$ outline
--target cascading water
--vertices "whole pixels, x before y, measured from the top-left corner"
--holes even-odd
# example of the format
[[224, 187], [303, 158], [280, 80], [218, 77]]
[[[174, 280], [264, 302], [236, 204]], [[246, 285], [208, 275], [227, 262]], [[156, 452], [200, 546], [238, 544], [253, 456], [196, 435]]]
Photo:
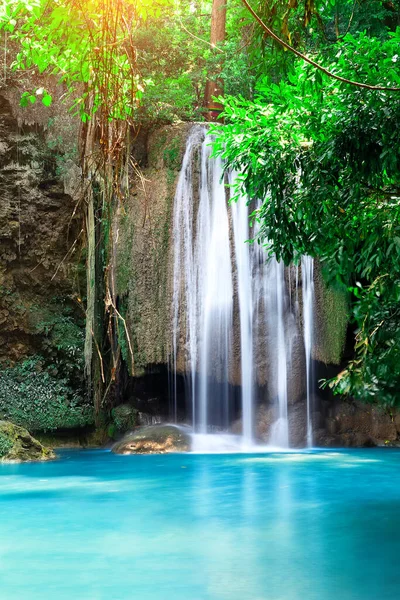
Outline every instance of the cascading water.
[[272, 371], [276, 370], [277, 393], [278, 403], [278, 417], [272, 428], [270, 440], [271, 445], [279, 447], [287, 448], [289, 444], [288, 423], [287, 369], [288, 363], [285, 321], [285, 293], [284, 264], [272, 258], [269, 265], [270, 273], [269, 282], [274, 284], [270, 287], [269, 301], [267, 306], [270, 336], [272, 337], [273, 332], [275, 329], [275, 360], [272, 366]]
[[188, 361], [185, 367], [190, 372], [190, 393], [192, 401], [192, 421], [194, 427], [195, 421], [196, 391], [197, 341], [197, 282], [196, 263], [194, 257], [193, 242], [195, 233], [194, 222], [195, 215], [194, 208], [193, 179], [193, 153], [202, 138], [203, 133], [201, 129], [194, 128], [188, 139], [177, 186], [174, 203], [174, 219], [173, 224], [174, 246], [173, 294], [172, 343], [172, 359], [174, 411], [174, 417], [177, 421], [177, 356], [180, 331], [180, 320], [181, 298], [183, 293], [185, 303], [184, 310], [186, 317], [186, 322], [182, 328], [186, 335], [185, 345], [188, 350]]
[[[222, 177], [222, 163], [220, 159], [210, 160], [211, 149], [207, 138], [204, 138], [201, 151], [201, 173], [196, 244], [197, 274], [199, 321], [200, 329], [198, 333], [201, 348], [199, 370], [199, 391], [200, 409], [199, 428], [202, 433], [206, 433], [211, 422], [215, 419], [226, 428], [229, 424], [229, 361], [232, 343], [233, 290], [229, 235], [229, 225], [225, 186]], [[220, 399], [211, 406], [209, 401], [218, 395]], [[216, 414], [208, 416], [213, 408]], [[219, 382], [216, 387], [214, 381]]]
[[[193, 430], [208, 438], [207, 434], [216, 430], [227, 431], [235, 416], [235, 394], [230, 381], [238, 379], [234, 369], [240, 370], [240, 391], [242, 414], [242, 445], [247, 448], [255, 442], [255, 418], [259, 391], [258, 380], [267, 381], [270, 400], [274, 400], [277, 409], [269, 440], [271, 445], [287, 448], [289, 444], [288, 411], [288, 381], [294, 341], [299, 334], [296, 324], [298, 309], [298, 292], [293, 302], [291, 296], [290, 271], [274, 258], [268, 259], [262, 246], [245, 242], [257, 234], [257, 224], [250, 230], [248, 202], [243, 198], [229, 206], [222, 161], [211, 157], [210, 139], [203, 126], [194, 126], [188, 139], [175, 197], [173, 229], [174, 246], [172, 367], [174, 386], [174, 415], [177, 420], [176, 372], [185, 373], [191, 408]], [[307, 442], [311, 444], [311, 372], [312, 288], [312, 267], [306, 256], [302, 262], [304, 335], [307, 370]], [[229, 447], [230, 443], [224, 435], [223, 447]], [[229, 183], [234, 182], [234, 173], [229, 175]], [[296, 291], [298, 279], [298, 268], [296, 268]], [[260, 369], [266, 371], [260, 378]]]
[[303, 256], [301, 261], [302, 277], [303, 311], [303, 317], [304, 333], [303, 331], [306, 366], [306, 389], [307, 411], [307, 446], [311, 448], [313, 441], [311, 411], [312, 379], [312, 354], [313, 332], [314, 291], [314, 260], [309, 256]]
[[[231, 205], [232, 220], [234, 235], [235, 257], [237, 276], [237, 289], [239, 305], [240, 325], [241, 361], [241, 386], [243, 433], [244, 443], [251, 446], [254, 438], [253, 408], [254, 404], [253, 339], [253, 318], [254, 308], [253, 301], [251, 251], [249, 244], [245, 243], [250, 238], [248, 205], [244, 197], [237, 202]], [[229, 182], [233, 182], [234, 174]]]
[[[174, 210], [173, 342], [173, 367], [175, 380], [175, 407], [176, 403], [176, 378], [178, 349], [181, 333], [185, 332], [184, 349], [190, 382], [193, 429], [205, 433], [209, 430], [209, 426], [214, 423], [227, 428], [229, 421], [229, 381], [228, 372], [231, 347], [233, 296], [229, 233], [228, 210], [224, 183], [221, 179], [223, 165], [219, 159], [210, 159], [211, 150], [205, 136], [206, 130], [202, 127], [195, 127], [189, 137], [176, 192]], [[194, 183], [198, 167], [198, 151], [200, 145], [200, 180], [198, 198], [194, 192]], [[185, 323], [181, 321], [185, 314]], [[211, 405], [210, 398], [215, 399]]]

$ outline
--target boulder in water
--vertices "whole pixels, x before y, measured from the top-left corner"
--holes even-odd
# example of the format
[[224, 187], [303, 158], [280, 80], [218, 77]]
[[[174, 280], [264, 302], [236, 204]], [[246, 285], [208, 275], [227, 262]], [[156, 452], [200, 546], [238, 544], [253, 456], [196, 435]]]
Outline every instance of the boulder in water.
[[0, 462], [26, 462], [52, 460], [55, 456], [51, 449], [45, 447], [37, 440], [31, 436], [27, 430], [10, 422], [0, 420]]
[[172, 425], [155, 425], [149, 426], [141, 427], [130, 433], [125, 435], [122, 439], [113, 446], [112, 451], [118, 454], [160, 454], [178, 452], [188, 452], [190, 449], [190, 436], [180, 428]]

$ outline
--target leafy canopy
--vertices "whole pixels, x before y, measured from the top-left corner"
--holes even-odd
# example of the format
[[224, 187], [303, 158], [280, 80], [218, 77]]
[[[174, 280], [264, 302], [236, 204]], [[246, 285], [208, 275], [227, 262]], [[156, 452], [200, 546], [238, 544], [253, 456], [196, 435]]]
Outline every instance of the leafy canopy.
[[[357, 331], [355, 358], [331, 385], [335, 391], [370, 400], [379, 400], [392, 404], [399, 401], [400, 367], [400, 93], [369, 91], [337, 82], [301, 62], [295, 62], [286, 77], [275, 83], [270, 75], [258, 82], [254, 102], [238, 96], [225, 98], [225, 126], [216, 128], [215, 152], [224, 157], [227, 167], [240, 172], [236, 193], [264, 200], [255, 217], [260, 221], [260, 241], [285, 262], [298, 261], [301, 254], [316, 255], [322, 262], [329, 283], [350, 291], [353, 299], [352, 312]], [[364, 33], [350, 35], [318, 56], [318, 60], [340, 75], [360, 81], [395, 86], [400, 84], [399, 59], [400, 28], [383, 38], [369, 37]]]

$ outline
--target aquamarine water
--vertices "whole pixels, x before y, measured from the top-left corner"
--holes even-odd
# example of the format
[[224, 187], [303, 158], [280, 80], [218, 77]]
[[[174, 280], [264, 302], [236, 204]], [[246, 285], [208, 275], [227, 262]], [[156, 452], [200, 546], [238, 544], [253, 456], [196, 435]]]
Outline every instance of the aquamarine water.
[[0, 465], [0, 600], [395, 600], [400, 599], [400, 451], [385, 449], [361, 450], [253, 455], [202, 455], [118, 456], [102, 451], [63, 451], [61, 461], [44, 464]]

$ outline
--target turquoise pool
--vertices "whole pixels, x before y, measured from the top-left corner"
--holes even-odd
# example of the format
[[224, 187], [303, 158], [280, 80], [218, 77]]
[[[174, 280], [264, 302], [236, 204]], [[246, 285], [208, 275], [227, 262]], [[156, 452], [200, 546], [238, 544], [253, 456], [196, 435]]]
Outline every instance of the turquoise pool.
[[45, 464], [0, 465], [1, 536], [0, 541], [0, 600], [378, 600], [399, 600], [400, 593], [400, 451], [387, 449], [372, 449], [280, 454], [117, 456], [105, 451], [63, 451], [59, 461]]

